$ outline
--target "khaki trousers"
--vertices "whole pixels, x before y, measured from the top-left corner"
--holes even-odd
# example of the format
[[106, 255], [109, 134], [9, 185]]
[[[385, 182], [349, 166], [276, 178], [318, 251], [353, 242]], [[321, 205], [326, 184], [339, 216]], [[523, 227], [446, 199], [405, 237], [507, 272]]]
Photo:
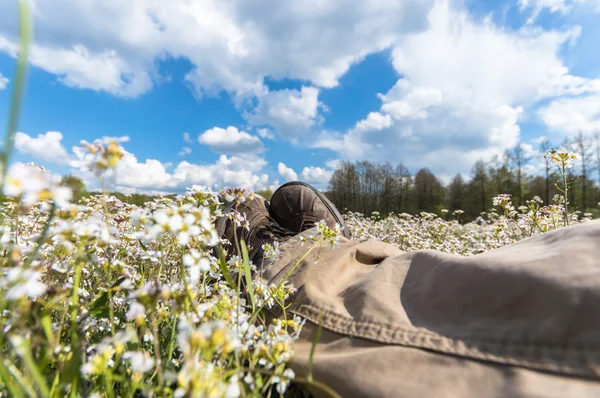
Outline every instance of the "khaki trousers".
[[[340, 247], [332, 250], [325, 246], [314, 251], [299, 264], [289, 279], [299, 289], [290, 309], [307, 320], [290, 365], [297, 375], [306, 377], [311, 347], [319, 322], [322, 328], [312, 364], [314, 379], [326, 384], [345, 397], [600, 397], [600, 221], [592, 221], [534, 237], [487, 253], [466, 257], [425, 250], [406, 253], [389, 244], [376, 241], [350, 241], [342, 238]], [[280, 258], [266, 265], [260, 277], [267, 283], [278, 283], [308, 249], [296, 237], [282, 245]]]

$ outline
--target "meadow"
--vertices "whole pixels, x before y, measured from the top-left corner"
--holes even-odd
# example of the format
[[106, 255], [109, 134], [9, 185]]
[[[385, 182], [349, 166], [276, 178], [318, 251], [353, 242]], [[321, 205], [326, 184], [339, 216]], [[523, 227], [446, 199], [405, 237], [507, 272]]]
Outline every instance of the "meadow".
[[[287, 365], [304, 321], [284, 311], [295, 288], [284, 281], [280, 285], [265, 286], [251, 278], [258, 265], [250, 262], [243, 242], [238, 250], [243, 256], [225, 256], [226, 245], [215, 232], [215, 217], [226, 216], [243, 228], [247, 223], [242, 213], [222, 214], [224, 202], [240, 203], [253, 197], [253, 192], [229, 188], [216, 192], [196, 185], [183, 194], [151, 200], [142, 206], [130, 205], [108, 194], [83, 198], [72, 204], [70, 189], [58, 184], [60, 179], [36, 165], [15, 164], [8, 169], [4, 189], [7, 198], [0, 209], [0, 243], [3, 253], [0, 280], [0, 351], [0, 392], [14, 396], [173, 396], [279, 396], [291, 385], [318, 388], [336, 397], [335, 392], [311, 378], [299, 379]], [[544, 205], [538, 197], [516, 210], [507, 194], [494, 197], [495, 209], [472, 222], [462, 223], [460, 211], [394, 215], [348, 213], [344, 216], [354, 239], [379, 239], [405, 250], [431, 249], [463, 255], [473, 255], [564, 226], [590, 220], [589, 214], [568, 213], [568, 181], [552, 204]], [[117, 141], [82, 142], [87, 167], [102, 179], [117, 165], [124, 151]], [[320, 224], [305, 246], [307, 252], [324, 245], [339, 245], [339, 229]], [[563, 174], [576, 156], [563, 150], [547, 153]], [[277, 306], [284, 308], [281, 318], [269, 320], [264, 311]], [[279, 250], [276, 244], [266, 246], [265, 257], [276, 258]]]

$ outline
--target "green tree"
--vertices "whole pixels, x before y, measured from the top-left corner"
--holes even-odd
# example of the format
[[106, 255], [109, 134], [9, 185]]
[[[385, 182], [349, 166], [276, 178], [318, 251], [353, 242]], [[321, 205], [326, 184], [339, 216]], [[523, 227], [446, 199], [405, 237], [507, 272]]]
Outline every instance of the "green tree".
[[272, 190], [267, 188], [256, 192], [256, 194], [257, 194], [270, 201], [272, 197], [273, 193]]
[[80, 199], [88, 194], [85, 183], [81, 178], [71, 175], [67, 175], [62, 177], [60, 184], [62, 186], [68, 187], [72, 190], [73, 194], [73, 202], [78, 202]]

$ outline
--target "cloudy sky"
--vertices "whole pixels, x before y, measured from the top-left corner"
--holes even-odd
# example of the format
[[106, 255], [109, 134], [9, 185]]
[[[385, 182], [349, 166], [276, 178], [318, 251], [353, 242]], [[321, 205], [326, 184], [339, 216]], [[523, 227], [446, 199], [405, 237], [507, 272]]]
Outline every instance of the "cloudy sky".
[[[130, 0], [34, 0], [34, 44], [31, 50], [29, 80], [17, 142], [17, 161], [35, 161], [56, 172], [82, 174], [91, 186], [95, 181], [73, 167], [73, 149], [80, 141], [109, 136], [128, 136], [127, 153], [117, 173], [120, 191], [179, 191], [191, 185], [240, 186], [258, 189], [298, 178], [324, 188], [338, 159], [402, 162], [413, 171], [425, 166], [446, 179], [457, 172], [468, 173], [475, 160], [487, 160], [520, 142], [534, 152], [542, 136], [557, 144], [570, 134], [600, 132], [600, 0]], [[17, 47], [16, 0], [0, 0], [0, 121], [7, 118]]]

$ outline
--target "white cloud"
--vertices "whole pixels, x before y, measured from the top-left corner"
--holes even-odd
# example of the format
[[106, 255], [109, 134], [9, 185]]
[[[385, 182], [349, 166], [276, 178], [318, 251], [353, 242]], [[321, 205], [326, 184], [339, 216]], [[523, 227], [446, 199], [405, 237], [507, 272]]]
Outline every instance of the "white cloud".
[[301, 175], [301, 180], [307, 183], [323, 189], [325, 187], [327, 187], [333, 173], [331, 170], [327, 170], [319, 167], [309, 166], [303, 168]]
[[[113, 181], [113, 176], [116, 176], [116, 188], [122, 192], [174, 192], [181, 191], [195, 184], [204, 185], [217, 189], [227, 186], [232, 186], [258, 190], [269, 185], [269, 175], [259, 172], [267, 165], [264, 159], [253, 156], [241, 157], [221, 155], [215, 163], [209, 164], [195, 164], [185, 161], [178, 163], [172, 172], [168, 172], [169, 165], [156, 159], [146, 159], [142, 161], [138, 160], [136, 156], [125, 150], [125, 155], [118, 164], [115, 173], [111, 173], [107, 181]], [[78, 169], [77, 173], [93, 184], [95, 179], [90, 173], [82, 169]]]
[[185, 132], [183, 134], [183, 139], [185, 143], [192, 143], [193, 141], [190, 134], [191, 133]]
[[425, 119], [428, 115], [427, 110], [431, 107], [436, 105], [442, 102], [443, 98], [442, 92], [438, 89], [431, 87], [412, 87], [409, 81], [402, 79], [397, 82], [387, 95], [379, 95], [384, 103], [381, 108], [384, 113], [388, 114], [396, 120], [409, 119]]
[[188, 147], [182, 147], [181, 151], [178, 154], [178, 156], [184, 156], [188, 155], [192, 153], [192, 149]]
[[285, 164], [280, 162], [279, 164], [278, 162], [278, 172], [280, 176], [284, 178], [286, 182], [298, 180], [298, 176], [296, 172], [291, 168], [287, 167]]
[[184, 181], [177, 181], [166, 169], [165, 165], [157, 159], [147, 159], [143, 162], [139, 162], [136, 156], [131, 153], [126, 151], [124, 156], [117, 165], [116, 172], [116, 180], [118, 185], [121, 186], [140, 189], [153, 189], [176, 188]]
[[[96, 52], [91, 51], [85, 46], [78, 44], [71, 47], [59, 48], [45, 47], [35, 44], [30, 48], [29, 62], [33, 65], [58, 76], [58, 80], [66, 86], [83, 89], [101, 90], [120, 97], [136, 97], [148, 91], [152, 86], [150, 75], [147, 71], [129, 66], [114, 50], [104, 50]], [[16, 57], [18, 50], [16, 43], [9, 41], [0, 35], [0, 50]]]
[[[473, 21], [466, 12], [452, 10], [446, 2], [440, 2], [431, 12], [429, 18], [431, 26], [427, 31], [404, 38], [393, 53], [393, 63], [398, 72], [405, 75], [413, 87], [432, 87], [442, 92], [445, 100], [453, 101], [456, 96], [481, 103], [512, 104], [519, 102], [528, 103], [550, 95], [559, 95], [565, 91], [574, 90], [586, 80], [571, 76], [558, 54], [563, 44], [577, 37], [581, 32], [576, 28], [564, 32], [548, 31], [527, 27], [515, 32], [503, 29], [486, 20], [480, 23]], [[428, 51], [421, 50], [428, 47]]]
[[542, 108], [538, 112], [539, 116], [548, 127], [556, 133], [562, 133], [573, 136], [580, 132], [585, 133], [593, 133], [600, 132], [600, 94], [591, 95], [573, 98], [562, 98], [554, 100], [548, 105]]
[[209, 186], [215, 188], [226, 186], [242, 187], [249, 189], [259, 190], [268, 186], [269, 179], [267, 174], [258, 174], [266, 164], [265, 159], [253, 157], [228, 157], [222, 154], [215, 164], [207, 165], [201, 165], [191, 164], [185, 161], [180, 163], [173, 172], [173, 176], [175, 180], [180, 181], [179, 186], [197, 184]]
[[600, 80], [571, 75], [559, 56], [562, 46], [578, 37], [580, 29], [574, 28], [568, 31], [546, 31], [539, 28], [525, 27], [517, 31], [500, 28], [489, 19], [477, 22], [464, 11], [452, 8], [446, 1], [439, 1], [428, 16], [430, 27], [425, 31], [404, 36], [392, 52], [392, 61], [396, 71], [403, 77], [386, 93], [380, 96], [382, 106], [344, 134], [329, 132], [322, 133], [314, 146], [329, 148], [339, 153], [342, 158], [400, 162], [412, 168], [428, 166], [434, 173], [451, 175], [457, 172], [467, 173], [475, 160], [482, 159], [487, 160], [516, 145], [520, 137], [519, 123], [524, 114], [542, 100], [564, 95], [579, 95], [600, 91]]
[[600, 11], [600, 0], [519, 0], [518, 2], [520, 10], [531, 10], [531, 15], [527, 23], [533, 23], [543, 9], [553, 13], [567, 14], [572, 10], [574, 6], [581, 5], [589, 5], [593, 11]]
[[278, 165], [278, 173], [286, 182], [293, 181], [301, 181], [317, 187], [319, 189], [324, 189], [326, 188], [333, 173], [333, 171], [319, 167], [311, 166], [304, 167], [302, 171], [299, 175], [291, 168], [280, 162]]
[[392, 125], [392, 119], [389, 114], [384, 114], [377, 112], [370, 112], [366, 119], [357, 122], [355, 129], [359, 132], [379, 131]]
[[320, 104], [318, 99], [319, 89], [312, 87], [303, 86], [300, 90], [294, 90], [286, 89], [268, 92], [258, 97], [258, 105], [250, 112], [246, 113], [245, 117], [252, 125], [271, 125], [279, 135], [292, 138], [308, 133], [310, 129], [320, 122], [319, 109]]
[[23, 132], [17, 132], [15, 135], [15, 148], [21, 153], [31, 155], [37, 160], [41, 160], [57, 164], [69, 164], [70, 160], [70, 157], [61, 142], [63, 138], [62, 133], [55, 131], [49, 131], [44, 134], [40, 134], [34, 138]]
[[244, 131], [240, 131], [235, 127], [229, 126], [226, 129], [215, 127], [206, 131], [198, 137], [198, 141], [202, 144], [208, 145], [214, 151], [218, 153], [234, 154], [251, 153], [258, 153], [264, 151], [264, 146], [262, 142], [259, 138]]
[[[130, 193], [134, 192], [161, 193], [181, 191], [195, 184], [207, 185], [213, 188], [220, 188], [227, 185], [259, 190], [269, 186], [269, 176], [261, 172], [267, 164], [263, 158], [252, 154], [228, 157], [222, 154], [214, 164], [194, 164], [184, 161], [178, 163], [172, 172], [168, 170], [174, 165], [155, 159], [140, 160], [132, 153], [125, 149], [123, 158], [119, 162], [114, 172], [110, 171], [107, 180], [111, 182], [116, 180], [116, 189], [122, 192]], [[71, 166], [71, 172], [83, 178], [89, 189], [98, 189], [98, 179], [89, 171], [84, 168], [84, 163], [76, 161], [76, 157], [68, 153], [62, 145], [63, 135], [59, 132], [50, 131], [33, 138], [24, 133], [18, 132], [15, 137], [15, 146], [20, 153], [32, 155], [39, 164], [50, 163]]]
[[7, 86], [9, 82], [9, 79], [3, 76], [1, 72], [0, 74], [0, 90], [4, 90]]
[[[36, 30], [36, 43], [31, 52], [31, 63], [58, 76], [60, 81], [70, 86], [105, 91], [119, 96], [132, 97], [147, 92], [160, 77], [156, 62], [167, 57], [188, 59], [194, 67], [186, 76], [198, 96], [225, 90], [240, 96], [255, 95], [264, 92], [264, 77], [300, 79], [321, 87], [333, 87], [350, 66], [368, 54], [389, 47], [402, 33], [422, 28], [432, 0], [373, 0], [354, 2], [339, 0], [310, 0], [295, 4], [278, 0], [234, 1], [205, 0], [192, 2], [185, 0], [123, 2], [119, 0], [93, 0], [75, 5], [69, 0], [39, 0], [35, 2], [34, 23]], [[14, 56], [17, 41], [16, 8], [18, 2], [0, 2], [0, 49]]]

